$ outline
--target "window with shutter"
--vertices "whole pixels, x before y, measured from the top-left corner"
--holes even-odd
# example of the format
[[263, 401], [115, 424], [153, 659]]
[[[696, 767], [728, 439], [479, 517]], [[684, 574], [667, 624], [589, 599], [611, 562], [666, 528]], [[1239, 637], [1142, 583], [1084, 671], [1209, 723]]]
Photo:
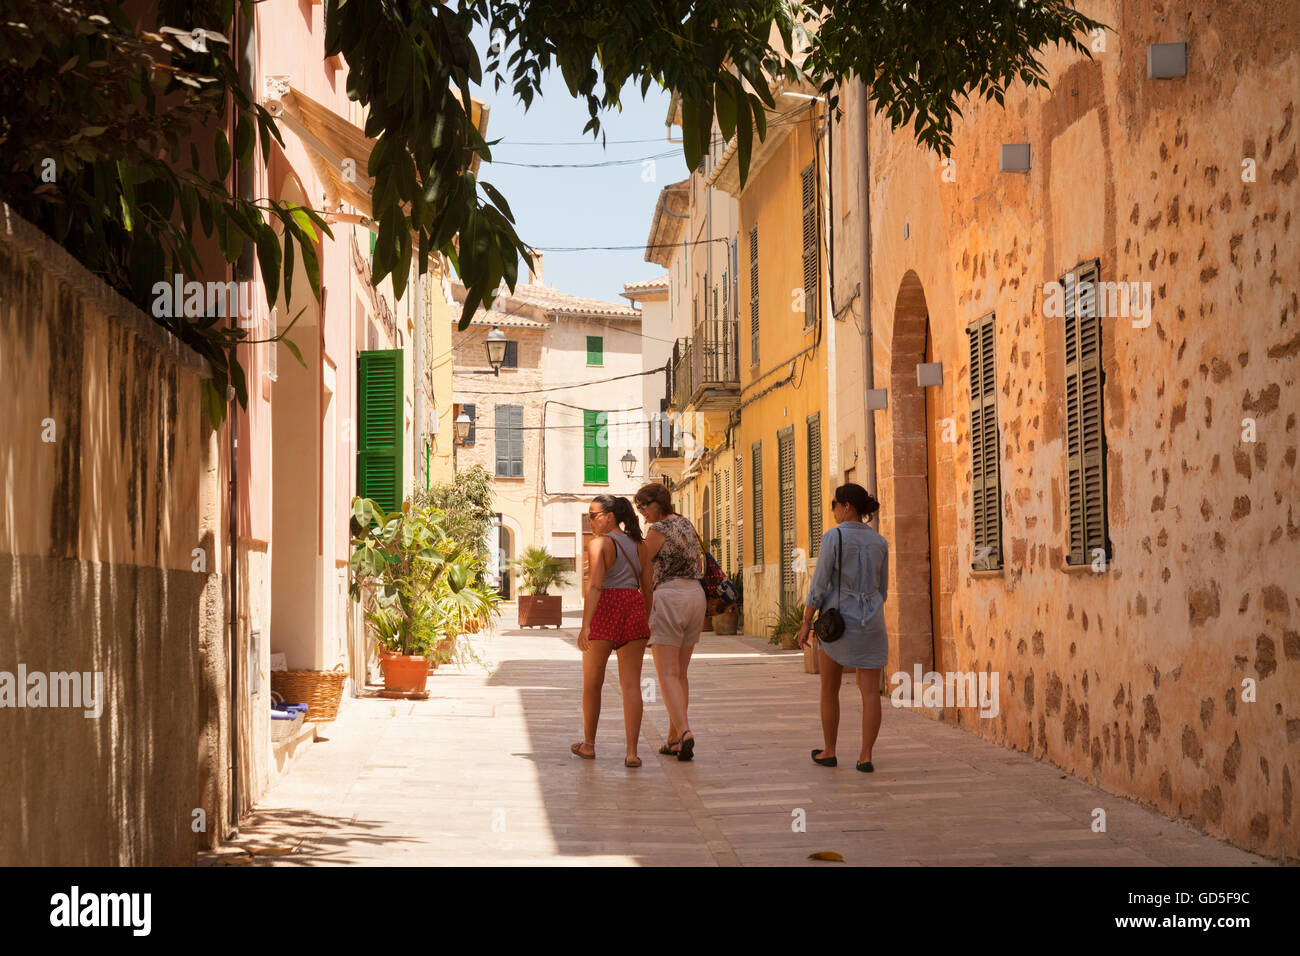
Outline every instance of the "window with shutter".
[[587, 366], [603, 366], [603, 336], [587, 336]]
[[810, 164], [802, 171], [802, 241], [804, 302], [805, 314], [805, 330], [817, 322], [819, 300], [818, 281], [819, 275], [817, 197], [815, 162]]
[[972, 478], [972, 568], [976, 570], [992, 570], [1002, 567], [1002, 541], [1000, 511], [1000, 441], [996, 404], [996, 352], [994, 314], [988, 314], [968, 327], [970, 363], [970, 439]]
[[357, 492], [360, 497], [373, 499], [387, 512], [399, 510], [403, 500], [403, 409], [404, 405], [403, 350], [362, 351], [358, 355], [358, 411]]
[[1110, 559], [1105, 470], [1106, 446], [1104, 431], [1100, 323], [1096, 305], [1099, 262], [1094, 260], [1077, 268], [1062, 280], [1065, 292], [1064, 340], [1066, 407], [1067, 486], [1069, 499], [1068, 563], [1088, 564], [1095, 560], [1097, 550]]
[[730, 473], [729, 469], [723, 469], [722, 494], [724, 515], [721, 521], [724, 540], [724, 547], [725, 567], [728, 574], [732, 574], [732, 544], [734, 536], [731, 518], [732, 507]]
[[496, 477], [523, 477], [523, 453], [522, 406], [514, 405], [497, 405], [495, 409], [495, 433]]
[[590, 484], [608, 484], [608, 442], [606, 426], [608, 412], [602, 411], [584, 410], [584, 482]]
[[752, 443], [752, 454], [751, 480], [753, 500], [752, 514], [753, 560], [755, 565], [761, 567], [764, 563], [764, 531], [763, 524], [764, 508], [762, 482], [762, 452], [761, 441]]
[[796, 600], [793, 555], [796, 545], [794, 450], [793, 425], [778, 430], [778, 461], [780, 549], [781, 605], [782, 609], [790, 606]]
[[757, 365], [759, 361], [759, 315], [758, 228], [756, 224], [750, 229], [749, 244], [750, 266], [750, 322], [751, 344], [751, 364]]
[[818, 554], [820, 542], [823, 533], [822, 448], [820, 425], [820, 411], [807, 417], [808, 490], [809, 528], [809, 552], [814, 559]]
[[734, 465], [735, 471], [736, 539], [735, 550], [737, 571], [743, 570], [744, 562], [743, 556], [744, 526], [744, 517], [743, 458], [743, 453], [737, 452], [734, 457]]
[[701, 540], [705, 550], [712, 550], [711, 541], [711, 507], [712, 496], [707, 486], [703, 492], [701, 506], [702, 511], [701, 522]]

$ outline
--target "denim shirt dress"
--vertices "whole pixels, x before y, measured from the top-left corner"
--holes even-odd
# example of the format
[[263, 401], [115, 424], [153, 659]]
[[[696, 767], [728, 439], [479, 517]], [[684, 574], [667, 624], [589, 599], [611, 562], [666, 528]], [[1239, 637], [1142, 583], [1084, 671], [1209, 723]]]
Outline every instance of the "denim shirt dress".
[[[845, 633], [835, 642], [817, 644], [833, 660], [842, 666], [869, 669], [883, 668], [887, 662], [888, 640], [884, 624], [883, 609], [888, 587], [888, 546], [885, 539], [863, 522], [844, 521], [824, 534], [820, 542], [817, 562], [805, 601], [806, 606], [818, 609], [837, 607], [845, 622]], [[836, 558], [842, 547], [843, 566], [837, 575]]]

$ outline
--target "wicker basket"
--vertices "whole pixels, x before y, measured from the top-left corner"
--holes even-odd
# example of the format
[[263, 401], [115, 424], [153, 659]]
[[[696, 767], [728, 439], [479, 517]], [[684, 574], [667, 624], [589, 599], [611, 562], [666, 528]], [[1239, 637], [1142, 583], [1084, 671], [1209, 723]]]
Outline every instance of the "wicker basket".
[[343, 664], [339, 664], [333, 671], [292, 670], [271, 672], [271, 687], [287, 701], [304, 702], [309, 705], [307, 719], [314, 722], [328, 722], [336, 719], [344, 684], [348, 676]]

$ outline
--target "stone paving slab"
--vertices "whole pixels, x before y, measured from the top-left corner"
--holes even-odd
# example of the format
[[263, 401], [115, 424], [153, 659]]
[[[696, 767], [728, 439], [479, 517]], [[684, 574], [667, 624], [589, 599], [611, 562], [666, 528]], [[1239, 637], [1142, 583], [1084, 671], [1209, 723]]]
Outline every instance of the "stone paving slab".
[[[811, 764], [807, 751], [820, 744], [816, 677], [804, 673], [800, 653], [773, 651], [760, 638], [705, 636], [691, 666], [692, 727], [698, 739], [696, 760], [685, 764], [656, 754], [668, 722], [661, 702], [646, 703], [641, 739], [642, 769], [623, 768], [623, 726], [615, 660], [609, 664], [595, 761], [578, 760], [567, 749], [580, 735], [580, 662], [575, 629], [520, 631], [508, 619], [502, 631], [474, 636], [476, 652], [486, 665], [442, 669], [430, 679], [431, 699], [413, 702], [369, 698], [352, 701], [245, 821], [236, 844], [199, 862], [262, 865], [826, 865], [806, 858], [827, 849], [858, 865], [1271, 866], [1270, 862], [1064, 773], [1054, 766], [909, 711], [886, 707], [872, 775], [855, 772], [861, 712], [856, 684], [847, 679], [842, 692], [841, 767], [830, 769]], [[1095, 806], [1107, 810], [1108, 833], [1093, 833], [1090, 826]], [[642, 677], [655, 676], [648, 654]]]

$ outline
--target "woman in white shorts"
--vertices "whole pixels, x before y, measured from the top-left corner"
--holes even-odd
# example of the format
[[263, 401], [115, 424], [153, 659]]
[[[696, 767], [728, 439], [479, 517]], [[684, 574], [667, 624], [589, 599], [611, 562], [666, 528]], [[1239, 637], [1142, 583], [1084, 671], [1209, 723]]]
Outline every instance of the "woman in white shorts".
[[659, 752], [686, 762], [693, 758], [695, 737], [689, 728], [687, 713], [689, 696], [687, 669], [704, 623], [707, 604], [703, 587], [703, 558], [698, 537], [690, 520], [673, 510], [667, 487], [656, 482], [641, 486], [635, 496], [635, 506], [649, 525], [645, 538], [647, 560], [642, 564], [642, 590], [649, 610], [650, 644], [663, 698], [670, 720], [667, 743]]

